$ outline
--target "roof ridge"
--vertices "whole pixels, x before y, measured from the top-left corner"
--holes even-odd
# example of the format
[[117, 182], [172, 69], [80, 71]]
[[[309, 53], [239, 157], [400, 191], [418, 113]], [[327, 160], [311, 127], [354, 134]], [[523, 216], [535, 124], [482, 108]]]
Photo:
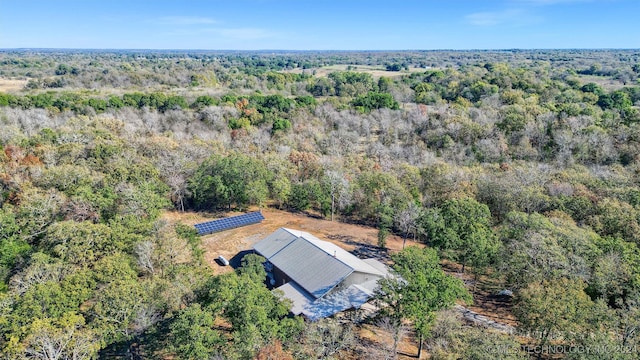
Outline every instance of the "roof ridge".
[[[355, 268], [348, 264], [343, 261], [336, 256], [336, 254], [332, 255], [323, 249], [319, 246], [315, 244], [311, 241], [303, 236], [299, 236], [298, 238], [304, 239], [304, 240], [328, 255], [332, 257], [341, 263], [348, 267], [353, 271], [355, 271]], [[324, 241], [327, 243], [331, 244], [332, 243]], [[318, 239], [318, 240], [323, 241], [323, 240]]]
[[322, 294], [318, 296], [313, 292], [305, 287], [298, 277], [289, 273], [287, 276], [294, 282], [315, 298], [317, 299], [322, 298], [337, 286], [345, 279], [355, 271], [355, 269], [349, 265], [340, 260], [336, 257], [332, 256], [315, 244], [302, 236], [298, 236], [292, 241], [275, 254], [272, 256], [275, 257], [279, 253], [290, 246], [294, 244], [298, 240], [304, 240], [304, 242], [316, 248], [325, 254], [346, 267], [348, 269], [348, 273], [340, 277], [337, 282]]
[[274, 253], [268, 258], [265, 259], [268, 261], [286, 248], [290, 245], [297, 240], [298, 236], [287, 229], [287, 228], [282, 227], [277, 230], [283, 229], [284, 230], [295, 237], [292, 241], [288, 242], [285, 246], [281, 247], [279, 250]]
[[[355, 255], [336, 244], [332, 243], [332, 242], [320, 239], [310, 233], [306, 233], [315, 239], [308, 239], [303, 237], [306, 241], [319, 248], [324, 252], [330, 255], [326, 250], [319, 246], [314, 243], [315, 240], [317, 240], [341, 251], [343, 256], [348, 256], [370, 268], [366, 271], [363, 271], [370, 274], [384, 276], [384, 273], [375, 267], [369, 264]], [[342, 263], [346, 265], [355, 271], [361, 271], [363, 270], [360, 268], [357, 269], [344, 261], [338, 257], [334, 255], [333, 257]], [[305, 232], [300, 231], [304, 234]]]
[[[309, 239], [303, 236], [305, 234], [309, 235], [320, 241], [333, 245], [342, 250], [346, 253], [351, 255], [353, 255], [336, 245], [330, 242], [322, 240], [307, 232], [299, 230], [295, 230], [283, 227], [280, 229], [283, 229], [289, 233], [295, 236], [304, 240], [320, 250], [330, 256], [331, 256], [354, 271], [355, 271], [355, 268], [338, 258], [335, 254], [333, 255], [329, 253]], [[302, 235], [298, 235], [291, 231], [297, 231]], [[281, 249], [285, 248], [294, 242], [291, 242]], [[356, 258], [358, 257], [353, 256]]]

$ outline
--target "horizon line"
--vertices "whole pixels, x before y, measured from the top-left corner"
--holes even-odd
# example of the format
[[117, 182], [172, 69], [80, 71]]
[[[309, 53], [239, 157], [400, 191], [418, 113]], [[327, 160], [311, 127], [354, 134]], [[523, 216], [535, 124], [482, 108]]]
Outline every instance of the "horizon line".
[[50, 48], [36, 47], [16, 47], [12, 48], [0, 48], [0, 52], [9, 51], [141, 51], [172, 52], [275, 52], [409, 52], [413, 51], [420, 52], [456, 51], [463, 52], [472, 52], [476, 51], [480, 52], [499, 51], [567, 51], [571, 50], [588, 51], [640, 51], [640, 48], [596, 48], [569, 48], [571, 47], [563, 48], [461, 48], [421, 49], [243, 49], [182, 49], [160, 48], [82, 48], [64, 47], [58, 48], [54, 47]]

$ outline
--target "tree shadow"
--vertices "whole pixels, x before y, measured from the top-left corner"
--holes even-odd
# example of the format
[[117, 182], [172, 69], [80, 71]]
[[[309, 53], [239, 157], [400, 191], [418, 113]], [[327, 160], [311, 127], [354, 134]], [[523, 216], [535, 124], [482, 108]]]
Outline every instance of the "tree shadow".
[[[247, 255], [249, 254], [253, 254], [255, 252], [252, 250], [243, 250], [238, 253], [232, 257], [229, 261], [229, 265], [234, 269], [236, 269], [240, 267], [242, 263], [242, 259]], [[216, 259], [216, 263], [220, 260]]]
[[327, 237], [332, 240], [337, 240], [354, 247], [354, 249], [350, 252], [357, 257], [362, 259], [373, 258], [382, 260], [384, 262], [388, 262], [390, 259], [388, 249], [384, 248], [374, 245], [366, 244], [356, 241], [353, 236], [345, 235], [328, 235]]
[[169, 332], [169, 325], [173, 319], [165, 319], [160, 321], [142, 333], [130, 339], [120, 341], [111, 344], [98, 352], [98, 359], [115, 359], [138, 360], [154, 358], [169, 346], [167, 335]]

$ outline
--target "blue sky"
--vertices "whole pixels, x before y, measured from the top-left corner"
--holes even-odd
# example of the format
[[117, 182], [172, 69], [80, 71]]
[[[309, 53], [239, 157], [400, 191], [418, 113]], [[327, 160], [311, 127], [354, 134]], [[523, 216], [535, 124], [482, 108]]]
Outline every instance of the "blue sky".
[[185, 49], [236, 50], [368, 50], [552, 48], [640, 48], [640, 0], [389, 0], [385, 1], [371, 0], [295, 0], [198, 0], [0, 0], [0, 48]]

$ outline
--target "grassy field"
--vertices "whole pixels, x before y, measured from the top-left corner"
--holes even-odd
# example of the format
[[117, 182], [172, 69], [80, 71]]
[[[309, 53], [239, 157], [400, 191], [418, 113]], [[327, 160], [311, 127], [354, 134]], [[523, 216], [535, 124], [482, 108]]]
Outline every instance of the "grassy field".
[[338, 65], [324, 66], [324, 67], [309, 69], [303, 69], [297, 68], [286, 72], [295, 73], [313, 73], [319, 77], [326, 77], [329, 73], [339, 71], [350, 71], [368, 73], [377, 79], [383, 76], [388, 77], [396, 77], [415, 72], [423, 72], [427, 70], [423, 68], [414, 68], [410, 67], [409, 70], [397, 71], [387, 71], [384, 66], [353, 65], [339, 64]]
[[10, 79], [0, 78], [0, 92], [16, 92], [20, 91], [24, 88], [28, 81], [26, 80]]
[[590, 75], [579, 75], [580, 80], [584, 83], [594, 83], [600, 86], [604, 89], [608, 91], [612, 91], [621, 89], [625, 87], [636, 86], [639, 84], [630, 82], [625, 85], [620, 81], [609, 77]]

